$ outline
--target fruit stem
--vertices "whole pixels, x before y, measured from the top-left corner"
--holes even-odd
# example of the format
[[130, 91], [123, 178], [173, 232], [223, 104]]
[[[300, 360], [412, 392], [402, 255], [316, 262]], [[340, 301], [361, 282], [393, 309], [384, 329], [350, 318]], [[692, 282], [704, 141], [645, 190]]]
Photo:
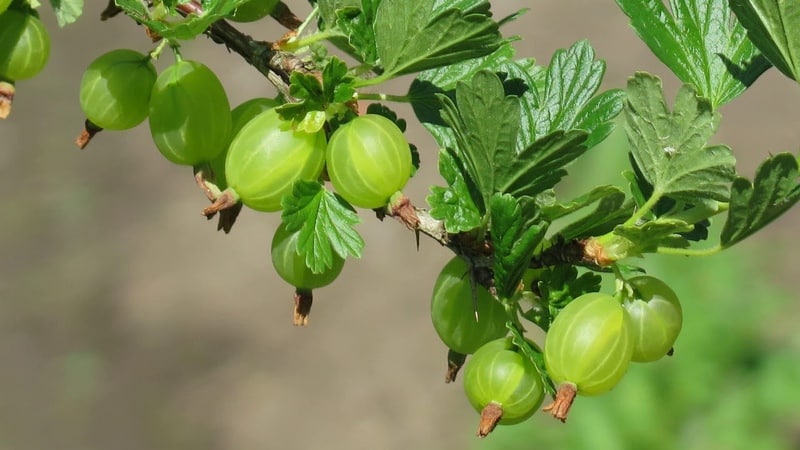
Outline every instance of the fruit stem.
[[341, 33], [335, 30], [325, 30], [327, 31], [322, 31], [300, 38], [296, 38], [288, 40], [277, 45], [278, 49], [289, 52], [295, 52], [299, 49], [307, 47], [315, 43], [334, 37], [343, 35]]
[[406, 95], [399, 95], [379, 93], [357, 93], [358, 100], [368, 100], [389, 101], [401, 103], [411, 103], [411, 98]]
[[293, 325], [298, 326], [307, 326], [308, 322], [308, 316], [310, 312], [313, 301], [313, 294], [311, 289], [296, 288], [294, 298]]
[[213, 217], [216, 213], [226, 209], [231, 208], [239, 202], [239, 196], [231, 187], [225, 189], [213, 203], [202, 211], [202, 215], [209, 217]]
[[482, 409], [477, 436], [484, 439], [494, 429], [501, 419], [503, 414], [503, 410], [501, 405], [495, 402], [491, 402]]
[[665, 247], [658, 247], [655, 253], [663, 254], [683, 256], [710, 256], [715, 254], [724, 249], [720, 244], [710, 248], [700, 249]]
[[168, 41], [169, 40], [164, 40], [162, 39], [159, 43], [148, 55], [151, 60], [156, 61], [160, 56]]
[[555, 399], [551, 404], [542, 409], [543, 411], [551, 413], [554, 417], [562, 422], [566, 422], [567, 416], [573, 402], [577, 393], [577, 387], [573, 383], [565, 382], [558, 386]]
[[84, 129], [79, 135], [76, 139], [75, 143], [79, 149], [84, 149], [89, 143], [94, 136], [104, 129], [92, 123], [89, 119], [86, 119], [84, 123]]
[[448, 367], [445, 378], [445, 383], [449, 383], [454, 382], [459, 371], [464, 364], [466, 360], [466, 355], [457, 352], [451, 349], [449, 349], [447, 356], [447, 361]]
[[401, 192], [399, 190], [391, 197], [386, 209], [388, 210], [389, 215], [396, 218], [410, 230], [416, 230], [419, 228], [420, 222], [415, 208], [410, 199]]
[[6, 119], [11, 112], [13, 100], [15, 93], [15, 86], [11, 83], [3, 81], [0, 81], [0, 119]]
[[648, 200], [627, 220], [623, 224], [623, 226], [632, 226], [634, 225], [654, 208], [663, 195], [663, 194], [657, 191], [654, 191]]

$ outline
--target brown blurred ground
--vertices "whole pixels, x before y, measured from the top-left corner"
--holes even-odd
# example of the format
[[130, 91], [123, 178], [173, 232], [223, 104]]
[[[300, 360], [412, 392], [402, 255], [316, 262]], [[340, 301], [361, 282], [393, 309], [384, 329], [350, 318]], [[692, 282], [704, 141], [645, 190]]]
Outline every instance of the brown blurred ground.
[[[43, 75], [20, 83], [12, 117], [0, 124], [0, 183], [6, 204], [0, 219], [0, 450], [145, 449], [462, 449], [471, 443], [474, 416], [457, 386], [442, 384], [444, 350], [429, 324], [428, 303], [433, 280], [449, 253], [425, 239], [417, 253], [413, 236], [392, 220], [382, 223], [364, 213], [360, 229], [368, 244], [362, 260], [349, 262], [337, 284], [319, 291], [308, 329], [291, 327], [291, 290], [272, 273], [267, 250], [278, 216], [244, 212], [231, 235], [220, 234], [198, 214], [206, 202], [193, 184], [189, 169], [169, 165], [153, 148], [146, 125], [126, 133], [102, 133], [84, 152], [71, 145], [82, 123], [76, 92], [83, 69], [97, 54], [117, 47], [150, 48], [140, 29], [122, 16], [108, 22], [97, 21], [103, 2], [87, 2], [86, 15], [75, 25], [58, 30], [47, 7], [42, 14], [53, 35], [52, 59]], [[677, 83], [630, 31], [625, 18], [611, 1], [528, 2], [507, 0], [496, 2], [499, 17], [524, 6], [532, 9], [505, 31], [521, 35], [517, 53], [547, 63], [552, 51], [588, 37], [608, 64], [606, 86], [621, 88], [635, 69], [660, 73], [673, 90]], [[796, 149], [800, 98], [792, 83], [771, 70], [742, 98], [722, 110], [725, 117], [718, 140], [732, 145], [746, 175], [770, 152]], [[224, 81], [233, 104], [273, 92], [257, 72], [204, 37], [185, 46], [183, 55], [209, 63]], [[434, 162], [436, 151], [407, 108], [397, 108], [412, 124], [412, 140], [420, 147], [424, 165], [406, 192], [421, 203], [430, 184], [439, 183]], [[792, 213], [771, 230], [787, 234], [799, 215]], [[246, 29], [260, 39], [273, 39], [278, 36], [250, 26]], [[408, 79], [381, 90], [402, 93]], [[299, 14], [309, 11], [305, 3], [296, 2]]]

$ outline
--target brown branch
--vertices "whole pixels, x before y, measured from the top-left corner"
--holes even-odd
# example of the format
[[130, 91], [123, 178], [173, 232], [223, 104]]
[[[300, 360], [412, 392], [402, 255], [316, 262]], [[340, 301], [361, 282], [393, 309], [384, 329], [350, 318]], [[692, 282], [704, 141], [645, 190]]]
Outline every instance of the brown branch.
[[[259, 41], [240, 31], [224, 20], [219, 20], [211, 25], [205, 32], [214, 42], [224, 45], [227, 49], [240, 55], [249, 64], [255, 68], [267, 78], [279, 91], [285, 97], [290, 100], [289, 86], [290, 74], [294, 71], [312, 72], [315, 68], [310, 66], [293, 54], [274, 50], [274, 44], [267, 41]], [[202, 14], [202, 7], [198, 1], [178, 4], [176, 8], [181, 14], [188, 15], [193, 14], [198, 15]]]

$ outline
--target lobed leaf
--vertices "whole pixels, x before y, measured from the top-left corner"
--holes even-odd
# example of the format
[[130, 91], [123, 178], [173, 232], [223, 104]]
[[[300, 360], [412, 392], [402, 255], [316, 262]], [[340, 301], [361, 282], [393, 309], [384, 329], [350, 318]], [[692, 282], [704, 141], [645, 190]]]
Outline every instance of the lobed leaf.
[[298, 181], [294, 183], [292, 193], [285, 196], [282, 200], [282, 218], [289, 232], [300, 232], [298, 239], [298, 253], [305, 256], [306, 265], [315, 273], [321, 273], [332, 266], [334, 252], [343, 258], [350, 256], [360, 258], [364, 245], [364, 241], [357, 231], [352, 227], [361, 221], [347, 202], [324, 188], [319, 182]]
[[631, 20], [631, 25], [642, 40], [661, 61], [683, 82], [695, 86], [702, 96], [709, 99], [714, 109], [738, 96], [768, 68], [769, 64], [747, 37], [747, 33], [724, 2], [717, 0], [670, 0], [668, 9], [661, 0], [617, 0], [617, 4]]
[[653, 196], [666, 196], [691, 203], [700, 199], [711, 199], [719, 201], [727, 201], [729, 194], [729, 184], [735, 176], [735, 159], [727, 145], [706, 146], [707, 141], [716, 129], [719, 118], [708, 101], [698, 96], [691, 87], [685, 85], [679, 90], [672, 112], [668, 109], [663, 96], [660, 78], [644, 73], [637, 73], [628, 83], [625, 117], [625, 125], [633, 159], [637, 168], [653, 189]]
[[442, 149], [439, 154], [439, 172], [448, 184], [448, 188], [436, 187], [431, 187], [431, 194], [426, 199], [431, 208], [430, 213], [433, 218], [444, 221], [445, 228], [448, 233], [458, 233], [472, 230], [479, 227], [482, 223], [482, 213], [477, 206], [473, 198], [480, 198], [480, 194], [475, 187], [471, 188], [457, 159], [450, 149]]
[[541, 221], [532, 226], [525, 226], [537, 213], [536, 209], [523, 211], [518, 202], [513, 196], [506, 194], [495, 194], [491, 199], [491, 228], [490, 232], [494, 254], [493, 267], [494, 283], [498, 296], [503, 299], [512, 298], [518, 289], [523, 276], [528, 267], [535, 248], [544, 237], [548, 223]]
[[491, 19], [487, 9], [473, 9], [465, 11], [453, 7], [434, 12], [435, 0], [419, 0], [412, 2], [405, 0], [382, 0], [377, 9], [374, 26], [376, 46], [380, 64], [383, 70], [383, 76], [387, 78], [447, 65], [492, 53], [504, 43], [499, 31], [499, 24]]
[[728, 218], [721, 232], [721, 246], [725, 248], [734, 245], [764, 227], [785, 212], [800, 200], [800, 186], [797, 181], [800, 172], [797, 160], [792, 154], [782, 153], [770, 157], [761, 164], [757, 170], [752, 183], [744, 177], [737, 178], [733, 183], [729, 208]]

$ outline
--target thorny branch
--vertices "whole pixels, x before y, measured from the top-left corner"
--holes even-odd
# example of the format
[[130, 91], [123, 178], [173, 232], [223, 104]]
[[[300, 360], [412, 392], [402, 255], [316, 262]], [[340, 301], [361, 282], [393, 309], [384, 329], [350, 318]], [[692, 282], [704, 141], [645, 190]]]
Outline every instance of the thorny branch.
[[[298, 58], [292, 53], [279, 51], [274, 43], [266, 41], [259, 41], [240, 31], [225, 20], [219, 20], [211, 25], [205, 32], [213, 41], [240, 55], [244, 60], [265, 76], [288, 101], [294, 100], [289, 91], [290, 74], [295, 71], [311, 73], [317, 69], [310, 64]], [[433, 218], [427, 210], [415, 207], [410, 211], [406, 210], [404, 215], [389, 210], [385, 213], [403, 223], [418, 235], [422, 233], [457, 254], [474, 262], [479, 261], [477, 266], [491, 267], [491, 242], [475, 242], [473, 237], [468, 233], [450, 234], [445, 229], [443, 221]], [[583, 252], [583, 243], [578, 241], [557, 242], [540, 256], [532, 259], [530, 266], [535, 267], [569, 263], [578, 264], [587, 264]], [[299, 27], [302, 21], [294, 15], [284, 3], [280, 2], [271, 15], [281, 24], [293, 32]], [[176, 9], [184, 15], [203, 14], [202, 6], [198, 0], [193, 0], [189, 2], [177, 4]], [[108, 5], [101, 15], [101, 21], [115, 16], [122, 11], [113, 0], [109, 0]], [[410, 223], [408, 219], [409, 212], [417, 217]]]

